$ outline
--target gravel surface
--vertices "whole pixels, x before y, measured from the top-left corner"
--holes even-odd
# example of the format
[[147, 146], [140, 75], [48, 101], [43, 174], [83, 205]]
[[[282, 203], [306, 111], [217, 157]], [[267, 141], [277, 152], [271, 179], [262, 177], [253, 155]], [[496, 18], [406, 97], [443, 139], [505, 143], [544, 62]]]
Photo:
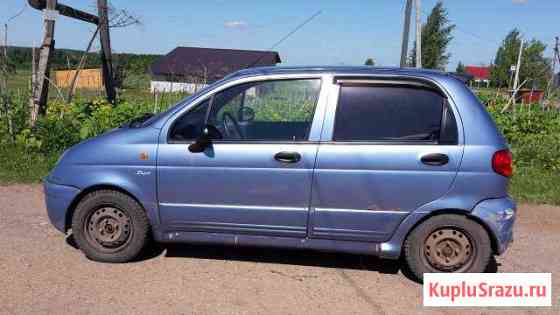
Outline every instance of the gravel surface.
[[89, 261], [73, 245], [72, 239], [64, 236], [51, 226], [46, 215], [41, 187], [37, 185], [0, 186], [0, 314], [56, 313], [101, 314], [255, 314], [413, 314], [417, 313], [458, 314], [560, 314], [559, 296], [560, 288], [560, 207], [521, 205], [514, 244], [503, 257], [498, 257], [493, 267], [500, 272], [553, 272], [553, 308], [495, 309], [422, 308], [422, 287], [403, 275], [397, 262], [380, 260], [362, 256], [281, 250], [188, 245], [154, 249], [138, 262], [125, 264], [102, 264]]

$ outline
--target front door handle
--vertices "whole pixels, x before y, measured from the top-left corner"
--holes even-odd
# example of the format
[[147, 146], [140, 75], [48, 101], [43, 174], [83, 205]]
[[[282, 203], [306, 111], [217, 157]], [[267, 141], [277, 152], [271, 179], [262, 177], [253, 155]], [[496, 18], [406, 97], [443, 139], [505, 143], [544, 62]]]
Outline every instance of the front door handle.
[[285, 163], [296, 163], [300, 161], [301, 157], [300, 153], [294, 152], [280, 152], [274, 155], [274, 157], [277, 161]]
[[434, 153], [432, 154], [428, 154], [421, 157], [421, 162], [424, 164], [432, 166], [440, 166], [445, 165], [449, 162], [449, 158], [446, 154], [438, 153]]

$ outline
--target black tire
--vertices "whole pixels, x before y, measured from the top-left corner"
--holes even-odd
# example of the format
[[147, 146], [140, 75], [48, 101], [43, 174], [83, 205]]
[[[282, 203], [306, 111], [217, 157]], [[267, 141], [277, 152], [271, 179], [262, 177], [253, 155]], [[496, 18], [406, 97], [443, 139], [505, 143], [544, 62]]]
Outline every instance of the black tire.
[[[150, 238], [150, 226], [144, 208], [128, 195], [114, 190], [99, 190], [86, 195], [79, 203], [76, 208], [72, 220], [72, 232], [77, 245], [88, 258], [95, 261], [113, 263], [122, 263], [132, 261], [139, 255], [149, 242]], [[107, 227], [111, 227], [109, 231], [114, 234], [102, 233]], [[117, 240], [113, 241], [109, 238], [118, 236]], [[98, 236], [108, 242], [101, 241]]]
[[[444, 214], [432, 217], [417, 226], [408, 236], [404, 245], [404, 255], [408, 268], [417, 279], [423, 281], [423, 273], [453, 272], [468, 273], [480, 273], [485, 272], [493, 252], [487, 231], [478, 223], [462, 215], [450, 214]], [[451, 246], [447, 242], [446, 234], [451, 237], [463, 242], [468, 245], [455, 244], [453, 239]], [[442, 265], [449, 262], [448, 257], [460, 260], [457, 264], [450, 266]], [[440, 252], [441, 246], [446, 247], [446, 257]], [[441, 240], [434, 240], [442, 233]], [[452, 246], [457, 246], [458, 250], [454, 250]], [[435, 246], [430, 246], [437, 242]], [[459, 254], [462, 248], [463, 252]]]

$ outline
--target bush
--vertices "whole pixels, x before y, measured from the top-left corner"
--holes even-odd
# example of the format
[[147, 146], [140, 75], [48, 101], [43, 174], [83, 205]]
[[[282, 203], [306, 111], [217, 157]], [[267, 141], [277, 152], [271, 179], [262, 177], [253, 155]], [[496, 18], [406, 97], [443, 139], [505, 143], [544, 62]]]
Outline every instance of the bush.
[[492, 106], [486, 107], [493, 117], [501, 131], [506, 138], [512, 149], [516, 167], [537, 167], [549, 171], [556, 171], [560, 170], [560, 112], [556, 110], [542, 110], [538, 105], [528, 106], [519, 106], [515, 111], [511, 112], [501, 113], [502, 105], [498, 106]]
[[[49, 103], [47, 114], [39, 118], [33, 131], [29, 128], [27, 116], [24, 112], [21, 116], [26, 118], [14, 121], [16, 136], [16, 145], [27, 150], [45, 154], [59, 152], [85, 139], [96, 136], [111, 129], [121, 126], [133, 118], [153, 110], [153, 106], [147, 103], [132, 104], [123, 100], [114, 105], [109, 104], [104, 100], [99, 99], [91, 101], [79, 101], [69, 104], [54, 102]], [[7, 131], [2, 130], [2, 143], [10, 143]], [[25, 107], [23, 104], [19, 104], [19, 108]]]

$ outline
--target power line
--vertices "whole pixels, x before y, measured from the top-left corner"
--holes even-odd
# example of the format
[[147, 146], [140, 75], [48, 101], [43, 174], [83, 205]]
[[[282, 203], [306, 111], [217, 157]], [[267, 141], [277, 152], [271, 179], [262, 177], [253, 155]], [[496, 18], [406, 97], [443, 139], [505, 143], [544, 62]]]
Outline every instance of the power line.
[[6, 24], [10, 22], [23, 14], [27, 8], [27, 2], [24, 2], [24, 6], [14, 15], [7, 19], [5, 23]]
[[[486, 39], [472, 32], [464, 30], [456, 24], [454, 24], [456, 29], [460, 32], [470, 36], [481, 41], [482, 41], [493, 44], [494, 45], [498, 44], [499, 46], [500, 42], [499, 41], [497, 42], [493, 40]], [[427, 16], [428, 16], [432, 13], [425, 11], [427, 10], [422, 9], [422, 13], [426, 15]]]
[[[270, 51], [274, 49], [279, 45], [290, 37], [322, 13], [321, 9], [314, 14], [298, 25], [298, 26], [288, 33], [269, 48], [268, 47], [268, 51]], [[261, 56], [247, 67], [248, 68], [252, 67], [258, 63], [263, 58], [265, 54], [261, 54]]]
[[272, 50], [290, 37], [302, 28], [309, 23], [315, 18], [321, 14], [322, 14], [322, 10], [318, 11], [303, 22], [300, 24], [294, 29], [282, 38], [268, 49], [268, 50]]

